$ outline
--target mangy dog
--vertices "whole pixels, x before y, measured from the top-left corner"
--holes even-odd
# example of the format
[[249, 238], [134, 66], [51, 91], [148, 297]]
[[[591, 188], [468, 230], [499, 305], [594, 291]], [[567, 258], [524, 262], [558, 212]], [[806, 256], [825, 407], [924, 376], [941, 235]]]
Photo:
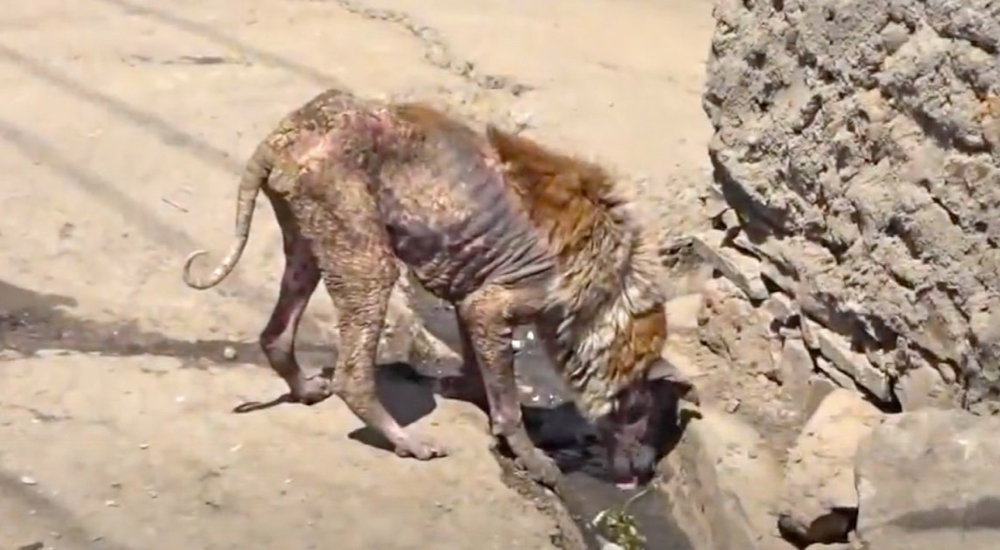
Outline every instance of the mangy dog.
[[[655, 254], [608, 173], [599, 166], [546, 149], [534, 142], [488, 125], [485, 136], [425, 105], [372, 102], [338, 90], [327, 90], [287, 116], [257, 148], [248, 163], [239, 187], [236, 242], [219, 267], [205, 280], [196, 280], [189, 271], [200, 250], [186, 260], [183, 280], [193, 288], [206, 289], [220, 282], [233, 270], [247, 242], [257, 194], [261, 189], [270, 201], [282, 230], [286, 263], [276, 306], [259, 340], [272, 368], [288, 383], [293, 399], [312, 405], [336, 392], [363, 422], [384, 434], [399, 455], [425, 460], [446, 454], [443, 448], [398, 425], [376, 397], [374, 378], [376, 353], [388, 301], [402, 261], [426, 289], [454, 305], [462, 335], [464, 364], [481, 375], [477, 385], [490, 417], [493, 435], [503, 438], [522, 466], [536, 481], [554, 485], [560, 474], [554, 462], [531, 443], [523, 424], [513, 375], [512, 326], [533, 322], [556, 367], [576, 392], [579, 410], [599, 426], [615, 479], [627, 483], [652, 472], [655, 454], [649, 438], [654, 405], [648, 373], [659, 361], [667, 329], [663, 298], [654, 279]], [[293, 354], [295, 331], [311, 295], [322, 279], [338, 311], [342, 345], [332, 378], [304, 376]]]

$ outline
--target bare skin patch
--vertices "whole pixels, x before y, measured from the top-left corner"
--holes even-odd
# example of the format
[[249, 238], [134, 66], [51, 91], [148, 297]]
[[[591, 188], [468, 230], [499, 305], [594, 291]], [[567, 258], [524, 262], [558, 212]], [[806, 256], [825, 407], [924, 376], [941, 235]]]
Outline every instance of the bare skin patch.
[[[293, 399], [314, 404], [335, 392], [364, 423], [385, 435], [399, 455], [425, 460], [447, 455], [445, 447], [399, 426], [378, 399], [374, 384], [375, 356], [400, 260], [424, 288], [455, 305], [462, 333], [465, 380], [453, 385], [468, 391], [471, 399], [489, 412], [493, 435], [505, 440], [523, 468], [536, 480], [550, 486], [558, 483], [558, 467], [528, 440], [514, 386], [511, 335], [514, 325], [535, 322], [554, 363], [579, 394], [581, 409], [596, 421], [630, 395], [628, 422], [611, 413], [610, 462], [621, 461], [617, 454], [634, 452], [632, 442], [646, 436], [633, 420], [649, 413], [642, 398], [646, 374], [665, 336], [666, 321], [651, 313], [664, 302], [655, 286], [650, 253], [611, 178], [601, 167], [547, 150], [536, 143], [489, 127], [484, 135], [421, 103], [388, 104], [360, 99], [340, 90], [328, 90], [287, 116], [259, 146], [249, 161], [238, 191], [237, 241], [218, 267], [203, 281], [190, 274], [197, 252], [185, 264], [184, 280], [192, 288], [211, 288], [234, 269], [248, 238], [256, 194], [262, 189], [273, 207], [283, 235], [286, 261], [277, 303], [259, 341], [272, 367], [288, 383]], [[312, 292], [321, 280], [338, 309], [341, 346], [332, 379], [304, 376], [294, 354], [295, 332]]]

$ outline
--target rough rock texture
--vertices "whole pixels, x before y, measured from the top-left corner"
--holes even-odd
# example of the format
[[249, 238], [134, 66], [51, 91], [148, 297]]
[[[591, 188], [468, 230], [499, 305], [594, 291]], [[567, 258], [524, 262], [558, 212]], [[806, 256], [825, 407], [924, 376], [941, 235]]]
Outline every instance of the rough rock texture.
[[721, 0], [715, 7], [716, 26], [703, 105], [716, 131], [709, 146], [716, 182], [732, 211], [718, 215], [715, 227], [726, 232], [699, 240], [700, 253], [745, 292], [745, 299], [755, 307], [777, 295], [802, 312], [805, 342], [838, 373], [829, 375], [842, 386], [848, 377], [864, 394], [889, 410], [961, 405], [979, 413], [996, 412], [1000, 385], [1000, 56], [1000, 1], [980, 0]]
[[756, 309], [744, 300], [737, 285], [730, 284], [725, 278], [707, 284], [704, 290], [704, 300], [699, 321], [702, 342], [710, 349], [726, 359], [741, 372], [774, 376], [778, 368], [777, 356], [781, 349], [781, 345], [768, 327], [767, 313], [760, 309]]
[[996, 549], [1000, 540], [1000, 470], [996, 467], [1000, 459], [1000, 419], [979, 417], [964, 411], [925, 409], [920, 411], [889, 416], [859, 445], [856, 460], [856, 485], [859, 497], [858, 538], [870, 548], [881, 550]]
[[677, 519], [696, 549], [715, 550], [788, 549], [777, 536], [771, 511], [779, 496], [781, 473], [777, 460], [771, 456], [758, 433], [734, 415], [703, 407], [700, 411], [701, 418], [690, 421], [682, 439], [664, 461], [671, 473], [661, 487], [671, 498], [671, 515]]
[[856, 518], [858, 499], [854, 484], [854, 459], [859, 442], [868, 435], [881, 417], [881, 412], [854, 392], [838, 388], [828, 395], [807, 423], [795, 446], [789, 453], [779, 514], [779, 525], [791, 538], [807, 543], [828, 543], [845, 542]]
[[[688, 334], [673, 332], [662, 354], [667, 363], [685, 379], [693, 381], [700, 395], [700, 405], [683, 402], [679, 404], [679, 419], [684, 428], [683, 434], [659, 464], [658, 488], [669, 495], [669, 515], [677, 521], [695, 550], [792, 550], [792, 546], [780, 538], [772, 513], [780, 495], [782, 470], [779, 460], [753, 419], [725, 412], [727, 400], [718, 392], [717, 383], [729, 386], [731, 381], [715, 372], [696, 351], [712, 356]], [[667, 311], [678, 315], [682, 325], [690, 326], [696, 301], [691, 293], [677, 297], [667, 303]], [[687, 286], [687, 290], [704, 290], [704, 284]]]

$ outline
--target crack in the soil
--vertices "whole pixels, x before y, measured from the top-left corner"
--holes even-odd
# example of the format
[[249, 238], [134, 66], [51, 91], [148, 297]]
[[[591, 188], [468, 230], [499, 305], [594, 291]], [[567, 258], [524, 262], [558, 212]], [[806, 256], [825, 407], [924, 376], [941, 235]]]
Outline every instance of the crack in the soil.
[[9, 404], [4, 406], [10, 409], [23, 411], [29, 413], [35, 421], [42, 423], [52, 423], [70, 420], [74, 419], [74, 417], [67, 415], [51, 414], [29, 406], [24, 406], [13, 404]]
[[484, 90], [503, 90], [515, 96], [520, 96], [531, 90], [535, 87], [520, 82], [509, 76], [502, 76], [478, 71], [473, 62], [461, 58], [455, 54], [448, 43], [437, 29], [418, 23], [408, 14], [390, 9], [368, 7], [352, 0], [332, 0], [338, 5], [350, 13], [372, 20], [393, 23], [403, 27], [422, 43], [424, 57], [431, 65], [450, 72]]
[[238, 52], [242, 55], [253, 58], [268, 65], [286, 70], [298, 76], [303, 77], [322, 87], [343, 87], [344, 83], [340, 79], [292, 59], [264, 50], [220, 32], [217, 24], [208, 24], [180, 16], [168, 11], [125, 0], [98, 0], [104, 3], [116, 7], [127, 14], [145, 17], [176, 29], [224, 46]]

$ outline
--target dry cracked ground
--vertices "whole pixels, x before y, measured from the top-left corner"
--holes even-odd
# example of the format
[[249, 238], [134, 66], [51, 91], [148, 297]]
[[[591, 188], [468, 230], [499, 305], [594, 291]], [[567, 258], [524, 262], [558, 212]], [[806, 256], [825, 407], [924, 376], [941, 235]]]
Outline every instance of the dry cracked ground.
[[[556, 521], [501, 482], [500, 468], [488, 453], [484, 416], [463, 404], [426, 397], [416, 426], [450, 445], [452, 457], [428, 463], [402, 460], [360, 440], [358, 423], [336, 399], [317, 407], [278, 407], [251, 414], [232, 414], [234, 406], [281, 395], [284, 385], [265, 368], [254, 343], [275, 298], [281, 263], [279, 239], [269, 207], [260, 208], [250, 244], [238, 271], [215, 291], [198, 293], [184, 287], [179, 276], [183, 257], [197, 247], [222, 252], [232, 236], [236, 174], [256, 142], [283, 114], [327, 86], [343, 86], [362, 94], [422, 98], [450, 105], [475, 121], [493, 120], [527, 126], [530, 133], [550, 143], [609, 162], [644, 188], [651, 221], [667, 236], [686, 230], [698, 220], [699, 193], [709, 173], [705, 145], [710, 130], [699, 103], [711, 27], [711, 3], [704, 0], [482, 0], [329, 0], [80, 0], [37, 0], [5, 4], [0, 24], [0, 304], [0, 472], [0, 548], [123, 549], [248, 548], [550, 548], [559, 542]], [[317, 295], [300, 334], [308, 362], [326, 362], [332, 312], [327, 297]], [[234, 361], [222, 357], [225, 345], [237, 350]]]

